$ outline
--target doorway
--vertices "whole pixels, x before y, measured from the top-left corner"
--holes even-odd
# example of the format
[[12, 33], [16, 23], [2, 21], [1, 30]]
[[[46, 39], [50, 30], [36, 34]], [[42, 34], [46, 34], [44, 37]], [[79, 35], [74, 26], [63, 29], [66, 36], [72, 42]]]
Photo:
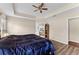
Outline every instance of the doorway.
[[68, 20], [68, 43], [74, 45], [79, 45], [79, 17], [75, 18], [72, 18]]

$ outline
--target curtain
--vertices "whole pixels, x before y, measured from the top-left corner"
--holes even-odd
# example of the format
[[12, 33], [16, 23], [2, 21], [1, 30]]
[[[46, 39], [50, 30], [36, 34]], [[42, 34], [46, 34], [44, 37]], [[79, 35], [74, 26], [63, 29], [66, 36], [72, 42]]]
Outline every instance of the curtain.
[[0, 29], [1, 37], [5, 36], [7, 32], [7, 23], [6, 16], [5, 15], [1, 15], [0, 18]]

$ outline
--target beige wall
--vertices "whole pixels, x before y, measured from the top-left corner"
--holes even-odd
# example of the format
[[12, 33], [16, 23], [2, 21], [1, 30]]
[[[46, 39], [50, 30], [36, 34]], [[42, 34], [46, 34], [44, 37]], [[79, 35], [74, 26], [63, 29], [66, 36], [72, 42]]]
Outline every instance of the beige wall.
[[7, 27], [9, 35], [10, 34], [15, 34], [19, 35], [26, 34], [34, 34], [35, 32], [35, 21], [34, 20], [30, 20], [16, 17], [10, 17], [6, 18], [8, 19], [7, 25], [9, 25]]
[[[54, 18], [53, 16], [48, 18], [49, 19], [44, 20], [44, 21], [49, 23], [50, 27], [50, 38], [51, 40], [55, 40], [60, 42], [63, 43], [68, 44], [68, 19], [76, 17], [79, 17], [79, 7], [75, 7], [77, 8], [74, 8], [70, 10], [63, 12], [59, 14], [57, 14]], [[41, 20], [43, 19], [39, 19]], [[38, 21], [40, 22], [42, 21]]]

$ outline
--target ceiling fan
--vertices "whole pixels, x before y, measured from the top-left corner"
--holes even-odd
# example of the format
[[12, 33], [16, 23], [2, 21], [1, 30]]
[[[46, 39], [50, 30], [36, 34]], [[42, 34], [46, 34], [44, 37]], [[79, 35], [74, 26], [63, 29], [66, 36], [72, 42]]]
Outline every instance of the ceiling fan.
[[35, 6], [37, 5], [31, 5], [37, 9], [33, 11], [35, 12], [39, 10], [41, 14], [43, 11], [44, 10], [48, 10], [48, 8], [44, 7], [44, 3], [39, 4], [41, 5]]

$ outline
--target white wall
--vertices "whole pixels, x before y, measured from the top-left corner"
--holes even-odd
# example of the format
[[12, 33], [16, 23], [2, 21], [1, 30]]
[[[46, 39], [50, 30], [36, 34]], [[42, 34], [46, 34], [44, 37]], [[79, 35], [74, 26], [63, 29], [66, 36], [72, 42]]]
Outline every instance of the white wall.
[[[79, 7], [75, 7], [77, 8], [74, 8], [70, 10], [63, 12], [59, 14], [57, 14], [54, 18], [53, 16], [48, 18], [49, 19], [44, 20], [44, 21], [49, 23], [50, 29], [50, 38], [51, 40], [55, 40], [60, 42], [63, 43], [68, 44], [68, 19], [72, 18], [77, 17], [79, 16]], [[42, 20], [44, 19], [39, 19]], [[41, 21], [40, 20], [40, 22], [41, 22]]]
[[73, 19], [72, 19], [69, 21], [70, 25], [70, 41], [79, 43], [79, 18], [75, 18]]
[[[67, 23], [67, 20], [65, 19], [64, 18], [62, 19], [61, 17], [55, 17], [55, 18], [51, 18], [50, 20], [52, 21], [49, 21], [49, 25], [50, 25], [50, 39], [52, 39], [66, 44], [68, 43], [68, 35], [67, 34], [68, 34], [68, 23]], [[64, 20], [63, 19], [64, 19]]]
[[55, 40], [60, 42], [63, 43], [68, 44], [68, 19], [76, 17], [79, 17], [79, 7], [75, 7], [77, 8], [74, 8], [70, 10], [63, 12], [59, 14], [57, 14], [54, 18], [53, 16], [46, 19], [40, 18], [42, 19], [37, 19], [36, 22], [36, 33], [35, 30], [35, 21], [33, 21], [25, 19], [17, 18], [13, 17], [9, 17], [8, 20], [8, 32], [11, 34], [25, 34], [28, 33], [26, 34], [30, 33], [34, 33], [34, 31], [37, 35], [38, 33], [38, 25], [44, 23], [49, 23], [50, 28], [49, 26], [50, 34], [49, 32], [50, 38], [51, 40]]
[[16, 17], [8, 17], [7, 20], [8, 18], [7, 22], [7, 26], [8, 32], [10, 34], [22, 35], [23, 34], [34, 34], [35, 32], [35, 21], [34, 20], [30, 20]]

